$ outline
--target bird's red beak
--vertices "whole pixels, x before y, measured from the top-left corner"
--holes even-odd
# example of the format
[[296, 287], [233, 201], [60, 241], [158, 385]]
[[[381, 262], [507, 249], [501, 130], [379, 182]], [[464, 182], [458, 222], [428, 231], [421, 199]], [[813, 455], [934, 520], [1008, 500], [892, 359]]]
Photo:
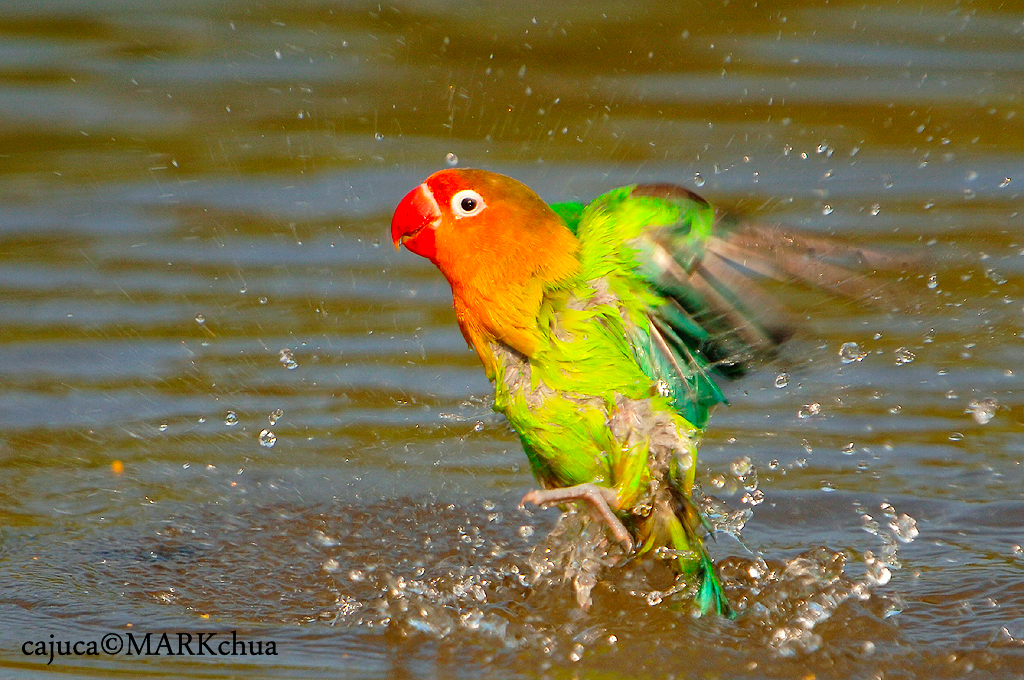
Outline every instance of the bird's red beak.
[[442, 214], [428, 187], [425, 182], [407, 194], [397, 206], [391, 224], [391, 234], [396, 250], [403, 244], [412, 252], [434, 261], [436, 252], [434, 230], [441, 224]]

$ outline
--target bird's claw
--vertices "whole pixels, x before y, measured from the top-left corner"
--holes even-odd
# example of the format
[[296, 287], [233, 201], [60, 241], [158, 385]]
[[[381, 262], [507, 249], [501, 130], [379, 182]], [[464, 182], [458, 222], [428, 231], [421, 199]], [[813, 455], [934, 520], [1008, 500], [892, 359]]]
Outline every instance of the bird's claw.
[[617, 505], [618, 500], [614, 490], [589, 483], [569, 487], [550, 489], [535, 489], [525, 494], [519, 504], [521, 508], [528, 502], [540, 506], [550, 505], [573, 501], [584, 501], [596, 512], [598, 516], [608, 527], [615, 539], [622, 544], [627, 554], [633, 551], [633, 541], [629, 532], [612, 510], [612, 504]]

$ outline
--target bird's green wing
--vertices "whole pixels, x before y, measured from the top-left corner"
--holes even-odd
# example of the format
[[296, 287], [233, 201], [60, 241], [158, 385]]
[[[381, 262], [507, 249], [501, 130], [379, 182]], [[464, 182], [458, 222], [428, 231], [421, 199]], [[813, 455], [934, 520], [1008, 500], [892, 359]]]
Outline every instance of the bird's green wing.
[[573, 202], [565, 202], [561, 203], [555, 203], [550, 205], [553, 211], [559, 216], [574, 235], [577, 234], [579, 225], [580, 219], [585, 208], [584, 204]]
[[844, 297], [860, 299], [872, 297], [872, 287], [853, 268], [900, 265], [883, 256], [823, 238], [817, 238], [721, 217], [700, 195], [669, 183], [621, 187], [596, 199], [584, 209], [577, 204], [556, 204], [556, 210], [580, 239], [582, 277], [590, 281], [605, 280], [628, 308], [627, 334], [638, 362], [649, 377], [663, 382], [677, 411], [698, 427], [705, 427], [709, 408], [726, 400], [715, 380], [740, 376], [753, 362], [768, 357], [794, 332], [795, 322], [779, 301], [760, 286], [764, 280], [801, 281]]
[[[693, 402], [697, 418], [706, 417], [706, 409], [726, 400], [714, 380], [741, 376], [752, 362], [772, 355], [778, 346], [793, 334], [794, 320], [774, 298], [762, 290], [756, 279], [766, 274], [789, 278], [760, 264], [765, 258], [759, 250], [739, 247], [733, 242], [745, 230], [730, 219], [721, 219], [704, 199], [685, 189], [671, 185], [642, 185], [632, 188], [624, 202], [651, 202], [662, 205], [669, 219], [648, 223], [632, 242], [638, 274], [655, 291], [659, 299], [649, 313], [657, 376], [673, 385], [674, 402]], [[681, 360], [688, 365], [680, 371], [674, 364]]]
[[661, 300], [651, 313], [653, 323], [674, 349], [695, 351], [705, 360], [710, 361], [718, 375], [741, 376], [752, 362], [768, 357], [795, 332], [796, 322], [777, 297], [761, 287], [766, 280], [803, 283], [849, 299], [871, 299], [876, 286], [855, 270], [871, 267], [903, 266], [905, 262], [831, 240], [740, 221], [717, 213], [703, 198], [678, 186], [661, 184], [632, 186], [617, 210], [627, 209], [633, 202], [652, 202], [663, 205], [669, 219], [650, 221], [630, 243], [635, 250], [637, 273], [655, 290]]
[[730, 245], [735, 234], [717, 221], [714, 209], [697, 194], [673, 185], [639, 185], [616, 189], [596, 199], [576, 218], [584, 277], [590, 281], [604, 277], [620, 299], [626, 301], [632, 321], [626, 328], [636, 358], [648, 376], [660, 382], [678, 412], [696, 427], [704, 428], [711, 407], [726, 400], [715, 379], [740, 375], [752, 358], [769, 353], [792, 333], [790, 319], [780, 306], [752, 282], [751, 275], [777, 274], [756, 264], [757, 254], [748, 247]]
[[705, 202], [693, 195], [675, 197], [651, 196], [635, 187], [623, 187], [595, 199], [580, 215], [577, 234], [581, 242], [580, 258], [582, 275], [600, 296], [603, 287], [623, 304], [624, 328], [633, 353], [644, 372], [658, 384], [678, 412], [697, 428], [704, 428], [710, 407], [725, 400], [713, 378], [714, 359], [705, 352], [714, 338], [699, 314], [703, 302], [692, 289], [665, 276], [664, 271], [671, 267], [680, 268], [699, 257], [713, 224], [714, 214]]

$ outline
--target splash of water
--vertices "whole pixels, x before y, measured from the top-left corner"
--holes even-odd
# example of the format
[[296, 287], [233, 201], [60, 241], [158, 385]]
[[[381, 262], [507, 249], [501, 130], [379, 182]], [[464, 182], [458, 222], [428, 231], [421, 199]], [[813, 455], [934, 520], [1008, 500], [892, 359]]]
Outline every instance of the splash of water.
[[[465, 640], [467, 635], [477, 644], [574, 664], [590, 652], [643, 636], [646, 627], [691, 627], [693, 586], [674, 574], [667, 559], [630, 560], [607, 534], [605, 527], [585, 512], [562, 512], [548, 535], [536, 542], [534, 530], [550, 512], [522, 515], [512, 510], [496, 514], [509, 520], [488, 521], [500, 508], [486, 501], [482, 513], [451, 507], [409, 511], [408, 527], [396, 534], [367, 527], [363, 533], [339, 541], [338, 528], [325, 527], [311, 534], [310, 547], [323, 554], [320, 573], [331, 582], [336, 603], [317, 616], [342, 625], [382, 630], [395, 641], [415, 638]], [[847, 565], [850, 556], [821, 546], [786, 560], [769, 560], [757, 553], [719, 559], [719, 569], [728, 599], [740, 615], [734, 622], [707, 616], [699, 626], [711, 626], [745, 645], [759, 645], [780, 659], [817, 651], [828, 637], [821, 627], [826, 621], [865, 617], [876, 626], [901, 609], [898, 601], [878, 591], [899, 567], [894, 546], [916, 537], [916, 521], [883, 505], [881, 517], [861, 521], [882, 540], [882, 546]], [[741, 532], [753, 513], [750, 507], [736, 509], [697, 490], [694, 499], [705, 514], [713, 532], [735, 537], [743, 547]], [[369, 547], [387, 544], [389, 558], [367, 564], [364, 557], [379, 553]], [[737, 472], [749, 480], [754, 468], [739, 460]]]
[[536, 546], [529, 558], [529, 564], [533, 572], [532, 583], [545, 582], [552, 585], [558, 581], [571, 582], [577, 602], [581, 608], [588, 609], [593, 603], [592, 592], [602, 571], [621, 562], [625, 556], [618, 545], [611, 545], [603, 524], [593, 521], [586, 515], [577, 513], [574, 508], [562, 513], [553, 531]]

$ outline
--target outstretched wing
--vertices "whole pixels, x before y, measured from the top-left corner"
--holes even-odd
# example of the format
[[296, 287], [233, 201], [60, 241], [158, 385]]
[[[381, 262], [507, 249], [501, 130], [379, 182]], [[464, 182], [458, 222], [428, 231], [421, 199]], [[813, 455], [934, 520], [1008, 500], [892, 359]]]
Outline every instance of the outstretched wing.
[[801, 280], [843, 295], [858, 297], [869, 293], [861, 277], [845, 267], [828, 261], [836, 259], [871, 265], [871, 255], [830, 241], [744, 223], [717, 219], [714, 209], [699, 195], [672, 184], [627, 186], [598, 198], [581, 214], [567, 211], [568, 220], [578, 221], [578, 234], [582, 243], [581, 258], [588, 275], [612, 275], [626, 290], [615, 290], [621, 299], [634, 298], [641, 300], [643, 318], [625, 326], [637, 360], [649, 376], [663, 386], [677, 411], [698, 428], [705, 426], [710, 408], [726, 399], [715, 380], [740, 376], [752, 362], [772, 355], [779, 344], [791, 337], [796, 323], [779, 302], [759, 285], [762, 279]]

